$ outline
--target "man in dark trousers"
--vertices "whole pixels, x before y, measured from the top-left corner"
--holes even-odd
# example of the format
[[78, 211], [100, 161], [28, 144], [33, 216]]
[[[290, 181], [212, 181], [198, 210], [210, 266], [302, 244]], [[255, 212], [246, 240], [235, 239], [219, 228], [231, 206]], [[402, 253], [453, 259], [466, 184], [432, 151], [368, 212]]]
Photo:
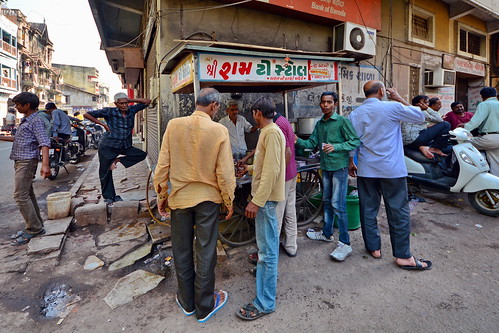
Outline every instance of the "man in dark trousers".
[[232, 217], [234, 194], [236, 183], [228, 131], [224, 126], [213, 121], [220, 107], [220, 93], [214, 88], [203, 88], [196, 97], [196, 109], [190, 116], [176, 118], [169, 121], [164, 135], [154, 178], [154, 186], [158, 196], [158, 209], [160, 214], [165, 216], [167, 207], [171, 208], [171, 238], [178, 288], [175, 299], [185, 316], [196, 315], [198, 322], [205, 322], [225, 305], [228, 299], [228, 292], [221, 290], [215, 291], [215, 270], [217, 259], [216, 249], [220, 208], [223, 203], [228, 212], [226, 219]]
[[[146, 108], [151, 101], [143, 98], [129, 99], [125, 93], [118, 93], [114, 97], [116, 107], [110, 107], [85, 113], [84, 117], [89, 120], [104, 127], [106, 130], [100, 142], [98, 151], [100, 164], [99, 171], [99, 176], [101, 184], [102, 195], [105, 202], [109, 204], [118, 201], [122, 201], [122, 198], [116, 194], [112, 176], [112, 170], [116, 169], [118, 162], [128, 168], [145, 159], [147, 153], [139, 149], [132, 146], [132, 132], [134, 125], [134, 118], [136, 113]], [[105, 124], [96, 118], [104, 118], [106, 122]], [[132, 106], [128, 103], [139, 103]]]

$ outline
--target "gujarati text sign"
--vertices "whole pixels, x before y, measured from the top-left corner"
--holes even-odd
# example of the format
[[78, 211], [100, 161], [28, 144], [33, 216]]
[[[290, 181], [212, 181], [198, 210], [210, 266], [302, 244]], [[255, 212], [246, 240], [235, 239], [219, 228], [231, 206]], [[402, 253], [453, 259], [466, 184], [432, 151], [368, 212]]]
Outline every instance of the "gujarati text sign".
[[218, 54], [200, 53], [198, 56], [199, 72], [199, 81], [233, 82], [294, 82], [298, 81], [303, 82], [338, 82], [338, 66], [336, 62], [328, 61], [300, 59], [294, 59], [286, 57], [279, 58], [225, 55]]

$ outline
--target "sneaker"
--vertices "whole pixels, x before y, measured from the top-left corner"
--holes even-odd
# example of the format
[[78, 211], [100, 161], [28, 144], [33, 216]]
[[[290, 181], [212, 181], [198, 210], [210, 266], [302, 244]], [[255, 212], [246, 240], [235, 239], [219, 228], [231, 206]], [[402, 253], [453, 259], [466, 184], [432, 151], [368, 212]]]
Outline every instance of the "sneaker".
[[336, 248], [330, 255], [332, 259], [339, 261], [344, 261], [347, 257], [351, 255], [352, 251], [352, 247], [341, 242], [338, 242], [338, 244]]
[[[219, 292], [215, 292], [216, 297], [215, 304], [213, 309], [207, 316], [203, 318], [197, 319], [197, 321], [203, 323], [205, 322], [219, 310], [224, 306], [228, 299], [228, 294], [226, 291], [220, 290]], [[222, 293], [225, 296], [223, 301], [222, 302], [221, 297]]]
[[321, 232], [323, 231], [318, 231], [308, 230], [306, 234], [308, 238], [309, 238], [313, 240], [318, 240], [327, 242], [331, 242], [334, 241], [333, 237], [328, 238]]

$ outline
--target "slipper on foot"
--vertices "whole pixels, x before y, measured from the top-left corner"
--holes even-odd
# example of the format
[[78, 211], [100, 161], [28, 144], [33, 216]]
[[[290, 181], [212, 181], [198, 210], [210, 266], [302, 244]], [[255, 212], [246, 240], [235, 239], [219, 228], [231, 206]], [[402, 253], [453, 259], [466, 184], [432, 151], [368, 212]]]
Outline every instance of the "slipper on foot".
[[14, 239], [10, 244], [12, 246], [18, 246], [26, 244], [33, 238], [45, 234], [45, 230], [43, 228], [39, 233], [33, 234], [31, 234], [23, 230], [20, 236]]
[[258, 261], [258, 252], [255, 252], [251, 254], [248, 257], [248, 261], [252, 264], [256, 265]]
[[[213, 309], [208, 315], [203, 318], [199, 319], [197, 319], [197, 321], [203, 323], [205, 322], [219, 310], [224, 306], [228, 299], [228, 294], [226, 291], [220, 290], [219, 292], [215, 292], [214, 295], [216, 295], [216, 297], [215, 304]], [[224, 299], [222, 302], [221, 297], [223, 295], [224, 295]]]
[[[400, 268], [408, 270], [430, 270], [432, 267], [432, 262], [428, 260], [414, 258], [415, 260], [416, 265], [415, 266], [407, 265], [399, 265]], [[425, 268], [422, 263], [426, 263], [427, 265]]]
[[[253, 304], [249, 303], [244, 306], [236, 312], [236, 315], [240, 318], [244, 320], [249, 321], [254, 320], [266, 315], [267, 315], [273, 312], [269, 312], [267, 313], [259, 311]], [[240, 311], [244, 309], [244, 314]]]
[[180, 303], [178, 299], [178, 297], [176, 293], [175, 298], [176, 302], [181, 309], [184, 314], [184, 315], [189, 316], [193, 315], [195, 312], [195, 310], [194, 310], [190, 312], [186, 311]]

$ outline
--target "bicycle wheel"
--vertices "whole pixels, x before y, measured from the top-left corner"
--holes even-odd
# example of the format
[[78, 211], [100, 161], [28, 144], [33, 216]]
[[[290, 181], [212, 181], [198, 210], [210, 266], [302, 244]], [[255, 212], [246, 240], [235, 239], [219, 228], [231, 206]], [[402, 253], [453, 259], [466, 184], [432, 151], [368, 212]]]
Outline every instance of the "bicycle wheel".
[[297, 226], [304, 226], [314, 221], [321, 212], [323, 207], [322, 194], [322, 180], [317, 170], [310, 170], [306, 171], [302, 171], [298, 172], [296, 191], [296, 204]]

